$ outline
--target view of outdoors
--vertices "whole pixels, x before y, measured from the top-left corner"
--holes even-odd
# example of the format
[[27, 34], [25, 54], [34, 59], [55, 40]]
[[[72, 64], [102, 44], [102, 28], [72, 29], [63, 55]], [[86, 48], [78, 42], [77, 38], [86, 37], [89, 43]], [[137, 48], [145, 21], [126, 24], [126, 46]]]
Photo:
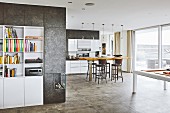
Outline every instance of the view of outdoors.
[[162, 63], [162, 67], [165, 68], [170, 68], [170, 26], [165, 26], [167, 27], [163, 27], [162, 30], [162, 60], [163, 58]]
[[147, 69], [151, 69], [158, 68], [158, 28], [151, 28], [153, 29], [149, 29], [137, 31], [135, 33], [136, 49], [136, 67], [135, 65], [136, 70]]
[[170, 26], [164, 26], [166, 27], [162, 27], [162, 43], [160, 43], [162, 48], [162, 53], [158, 53], [158, 34], [158, 28], [153, 28], [142, 30], [137, 31], [135, 32], [136, 50], [135, 49], [136, 55], [136, 67], [135, 65], [136, 70], [147, 69], [154, 69], [158, 68], [158, 54], [161, 54], [162, 56], [162, 60], [161, 58], [162, 63], [162, 67], [165, 68], [170, 68]]

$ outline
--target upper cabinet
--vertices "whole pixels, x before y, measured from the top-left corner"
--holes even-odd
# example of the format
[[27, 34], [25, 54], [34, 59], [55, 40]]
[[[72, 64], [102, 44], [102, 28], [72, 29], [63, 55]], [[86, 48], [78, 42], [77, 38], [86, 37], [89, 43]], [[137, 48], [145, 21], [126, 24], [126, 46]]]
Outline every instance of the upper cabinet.
[[68, 39], [68, 51], [77, 51], [77, 39]]
[[100, 40], [91, 40], [91, 51], [100, 51]]
[[100, 40], [96, 40], [82, 39], [68, 39], [68, 51], [73, 51], [84, 50], [88, 51], [86, 50], [95, 51], [100, 51]]
[[84, 39], [80, 39], [78, 40], [77, 41], [77, 48], [80, 49], [91, 49], [91, 40]]

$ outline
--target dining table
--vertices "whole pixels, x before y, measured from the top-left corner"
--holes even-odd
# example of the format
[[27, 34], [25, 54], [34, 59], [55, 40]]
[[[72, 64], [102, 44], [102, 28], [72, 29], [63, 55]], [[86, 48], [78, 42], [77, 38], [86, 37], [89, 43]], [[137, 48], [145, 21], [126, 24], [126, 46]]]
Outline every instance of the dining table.
[[95, 61], [97, 61], [101, 59], [108, 60], [112, 60], [113, 61], [117, 59], [127, 59], [127, 57], [79, 57], [79, 60], [87, 60], [89, 64], [89, 81], [92, 81], [92, 63]]

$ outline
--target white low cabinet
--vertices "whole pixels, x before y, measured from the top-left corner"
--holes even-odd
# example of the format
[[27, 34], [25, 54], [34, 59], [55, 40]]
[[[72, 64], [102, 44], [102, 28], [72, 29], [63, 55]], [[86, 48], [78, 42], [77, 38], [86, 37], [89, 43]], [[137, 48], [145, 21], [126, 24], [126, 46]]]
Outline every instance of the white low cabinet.
[[78, 60], [76, 61], [70, 61], [70, 72], [72, 73], [76, 73], [74, 74], [78, 73], [81, 73], [80, 66], [80, 61]]
[[24, 105], [24, 78], [22, 77], [12, 77], [10, 78], [4, 78], [4, 108], [8, 108], [19, 107], [23, 107]]
[[80, 65], [81, 73], [87, 73], [88, 67], [88, 63], [85, 59], [85, 61], [81, 60], [83, 61], [80, 61]]
[[87, 73], [88, 67], [88, 63], [85, 59], [84, 61], [82, 60], [76, 60], [74, 61], [66, 61], [66, 74], [76, 74], [83, 73]]
[[43, 76], [34, 76], [36, 77], [30, 76], [32, 77], [25, 77], [25, 106], [41, 105], [43, 105]]
[[70, 66], [70, 61], [66, 61], [66, 74], [67, 74], [71, 73]]
[[3, 78], [0, 78], [0, 109], [4, 108], [3, 107]]

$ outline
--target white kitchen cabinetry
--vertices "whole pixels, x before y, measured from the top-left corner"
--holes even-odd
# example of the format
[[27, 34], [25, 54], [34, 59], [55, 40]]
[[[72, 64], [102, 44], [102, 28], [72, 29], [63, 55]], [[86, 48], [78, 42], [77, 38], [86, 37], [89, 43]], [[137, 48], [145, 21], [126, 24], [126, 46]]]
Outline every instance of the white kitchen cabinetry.
[[3, 108], [3, 78], [0, 78], [0, 109]]
[[81, 39], [77, 40], [77, 48], [80, 49], [90, 49], [91, 47], [91, 40], [85, 39]]
[[71, 73], [81, 73], [80, 66], [80, 61], [78, 60], [76, 61], [70, 61], [70, 69]]
[[98, 40], [91, 40], [91, 51], [100, 51], [99, 46], [100, 48], [100, 41]]
[[66, 61], [66, 74], [74, 74], [83, 73], [87, 73], [88, 67], [88, 63], [85, 59], [84, 61], [82, 60], [77, 60], [75, 61]]
[[70, 66], [70, 61], [66, 61], [66, 74], [67, 74], [71, 73]]
[[77, 51], [77, 39], [68, 39], [68, 51]]
[[34, 77], [26, 77], [25, 80], [25, 106], [41, 105], [43, 104], [43, 76], [36, 76]]
[[86, 61], [80, 61], [80, 65], [81, 73], [87, 73], [88, 67], [88, 62]]
[[23, 107], [24, 105], [24, 78], [22, 77], [15, 77], [11, 78], [4, 78], [4, 108], [20, 107]]

